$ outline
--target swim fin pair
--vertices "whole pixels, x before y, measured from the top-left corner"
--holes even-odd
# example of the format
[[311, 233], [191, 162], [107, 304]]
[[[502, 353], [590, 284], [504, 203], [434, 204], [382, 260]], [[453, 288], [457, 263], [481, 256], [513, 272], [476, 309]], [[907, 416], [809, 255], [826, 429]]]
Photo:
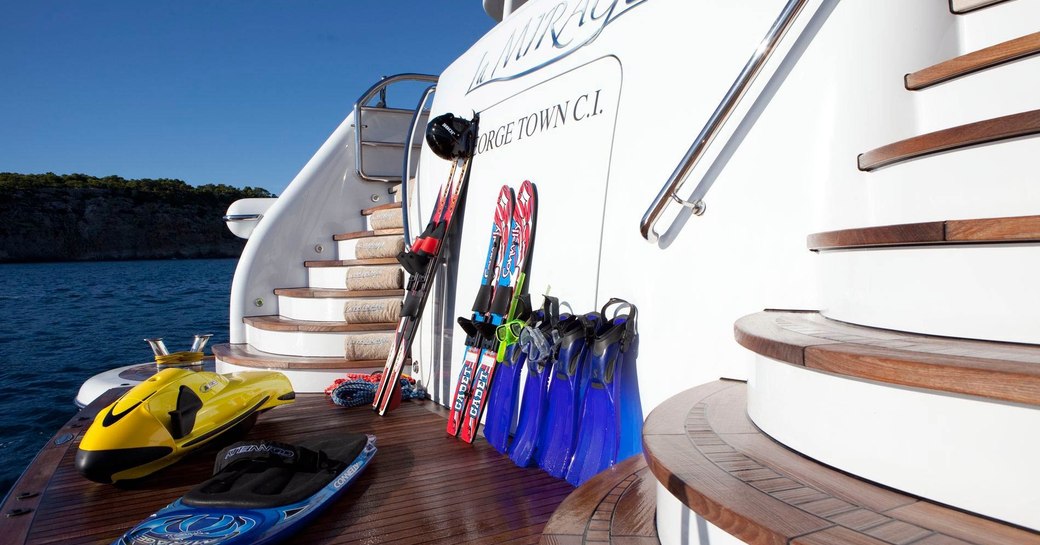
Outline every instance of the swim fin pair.
[[574, 315], [561, 320], [557, 329], [559, 333], [555, 359], [552, 363], [550, 382], [547, 393], [547, 407], [539, 438], [539, 446], [537, 454], [538, 465], [549, 474], [558, 478], [564, 478], [573, 455], [577, 437], [579, 417], [585, 390], [588, 384], [587, 353], [586, 347], [594, 337], [602, 322], [602, 317], [599, 313], [594, 312], [583, 315]]
[[[605, 320], [594, 337], [587, 342], [585, 364], [588, 375], [588, 382], [584, 392], [579, 422], [579, 429], [572, 458], [566, 472], [567, 481], [577, 486], [621, 460], [641, 452], [641, 429], [643, 420], [636, 369], [636, 359], [638, 352], [637, 308], [624, 300], [613, 298], [603, 307], [601, 314], [606, 317], [609, 307], [617, 306], [612, 317]], [[627, 307], [628, 313], [621, 314]]]

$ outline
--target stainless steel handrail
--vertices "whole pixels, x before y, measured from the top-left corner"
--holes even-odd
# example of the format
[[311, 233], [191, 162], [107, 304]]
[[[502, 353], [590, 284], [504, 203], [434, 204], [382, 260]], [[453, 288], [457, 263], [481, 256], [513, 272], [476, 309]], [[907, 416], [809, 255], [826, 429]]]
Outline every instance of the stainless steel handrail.
[[[406, 244], [411, 245], [411, 240], [409, 226], [409, 211], [408, 204], [407, 189], [410, 178], [410, 168], [413, 146], [406, 145], [404, 156], [402, 173], [401, 194], [403, 225], [403, 233]], [[406, 144], [411, 143], [415, 133], [417, 126], [422, 118], [424, 112], [429, 112], [424, 108], [429, 98], [436, 90], [436, 83], [427, 87], [422, 96], [413, 113], [413, 117], [405, 141]], [[418, 163], [416, 169], [416, 176], [418, 176]]]
[[225, 222], [258, 221], [263, 218], [263, 214], [230, 214], [222, 216], [222, 220]]
[[437, 76], [417, 73], [405, 73], [392, 76], [385, 76], [378, 82], [368, 89], [354, 104], [353, 110], [355, 130], [355, 172], [362, 180], [389, 182], [394, 180], [382, 177], [369, 176], [364, 173], [362, 154], [363, 129], [364, 125], [361, 116], [361, 110], [371, 99], [392, 84], [403, 81], [424, 81], [434, 83], [438, 80]]
[[640, 224], [641, 235], [649, 242], [656, 243], [661, 236], [654, 228], [671, 201], [691, 209], [695, 215], [702, 215], [706, 208], [703, 198], [709, 187], [701, 187], [703, 180], [694, 191], [690, 201], [681, 197], [678, 192], [727, 122], [776, 49], [779, 43], [793, 25], [809, 0], [789, 0], [736, 79], [683, 158], [644, 215]]

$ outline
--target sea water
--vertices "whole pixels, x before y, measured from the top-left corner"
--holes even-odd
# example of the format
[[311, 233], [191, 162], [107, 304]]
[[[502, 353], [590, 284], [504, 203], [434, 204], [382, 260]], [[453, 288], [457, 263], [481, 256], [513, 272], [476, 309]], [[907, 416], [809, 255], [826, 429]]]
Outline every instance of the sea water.
[[195, 333], [214, 333], [207, 348], [228, 341], [228, 300], [236, 259], [20, 264], [0, 265], [0, 497], [4, 496], [41, 447], [77, 410], [73, 401], [80, 385], [92, 375], [116, 367], [153, 360], [153, 355], [144, 338], [163, 337], [170, 352], [189, 349]]

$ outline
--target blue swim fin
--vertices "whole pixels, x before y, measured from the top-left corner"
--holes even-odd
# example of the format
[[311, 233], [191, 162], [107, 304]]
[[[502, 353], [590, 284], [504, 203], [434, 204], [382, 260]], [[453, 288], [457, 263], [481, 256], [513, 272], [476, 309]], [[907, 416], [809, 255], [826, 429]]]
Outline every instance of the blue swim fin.
[[507, 453], [510, 436], [517, 414], [521, 373], [526, 360], [526, 356], [518, 345], [511, 345], [507, 350], [505, 359], [498, 364], [488, 401], [484, 426], [484, 434], [489, 443], [502, 454]]
[[558, 478], [564, 477], [574, 451], [578, 420], [583, 394], [583, 377], [587, 376], [585, 365], [587, 339], [599, 328], [600, 318], [596, 312], [583, 316], [575, 316], [560, 322], [560, 337], [557, 355], [552, 367], [550, 385], [548, 389], [548, 405], [539, 440], [538, 464], [546, 473]]
[[[611, 299], [603, 309], [604, 316], [610, 306], [620, 303], [631, 309], [628, 315], [616, 314], [588, 343], [586, 364], [589, 380], [583, 401], [578, 434], [572, 459], [565, 477], [570, 483], [579, 486], [597, 473], [638, 452], [640, 448], [642, 416], [635, 373], [635, 344], [637, 340], [636, 317], [637, 310], [634, 306], [618, 299]], [[625, 379], [634, 382], [634, 388], [625, 384]], [[633, 452], [632, 439], [637, 450]]]
[[517, 466], [526, 467], [533, 465], [535, 457], [542, 420], [546, 412], [548, 398], [546, 390], [551, 370], [546, 365], [546, 361], [539, 362], [527, 357], [525, 362], [527, 371], [516, 434], [509, 448], [509, 456]]
[[543, 309], [536, 314], [536, 327], [525, 327], [521, 333], [518, 345], [524, 356], [524, 366], [527, 370], [516, 433], [509, 447], [509, 455], [515, 464], [521, 467], [527, 467], [534, 464], [543, 418], [546, 412], [547, 402], [547, 387], [551, 370], [548, 366], [554, 350], [553, 333], [559, 322], [559, 303], [557, 298], [546, 296]]

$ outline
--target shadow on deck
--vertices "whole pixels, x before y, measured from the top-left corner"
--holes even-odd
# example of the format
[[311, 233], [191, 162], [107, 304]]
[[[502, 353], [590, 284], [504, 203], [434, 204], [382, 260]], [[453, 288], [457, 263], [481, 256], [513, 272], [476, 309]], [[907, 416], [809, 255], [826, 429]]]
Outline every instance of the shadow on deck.
[[[248, 439], [273, 439], [292, 443], [307, 437], [328, 436], [341, 432], [376, 434], [379, 453], [351, 489], [286, 544], [411, 543], [537, 543], [550, 516], [574, 488], [565, 481], [554, 479], [536, 468], [518, 468], [480, 437], [472, 446], [448, 437], [444, 431], [446, 412], [432, 402], [407, 402], [389, 416], [381, 419], [366, 407], [344, 409], [333, 405], [320, 395], [300, 395], [294, 404], [277, 408], [261, 416]], [[210, 476], [216, 447], [207, 447], [129, 489], [89, 482], [75, 471], [73, 461], [82, 429], [78, 428], [56, 467], [48, 467], [46, 448], [16, 485], [4, 507], [5, 511], [19, 501], [14, 498], [34, 479], [43, 490], [32, 502], [35, 510], [24, 515], [0, 521], [4, 543], [23, 543], [22, 537], [6, 541], [18, 534], [27, 534], [24, 544], [109, 544], [122, 533]]]

